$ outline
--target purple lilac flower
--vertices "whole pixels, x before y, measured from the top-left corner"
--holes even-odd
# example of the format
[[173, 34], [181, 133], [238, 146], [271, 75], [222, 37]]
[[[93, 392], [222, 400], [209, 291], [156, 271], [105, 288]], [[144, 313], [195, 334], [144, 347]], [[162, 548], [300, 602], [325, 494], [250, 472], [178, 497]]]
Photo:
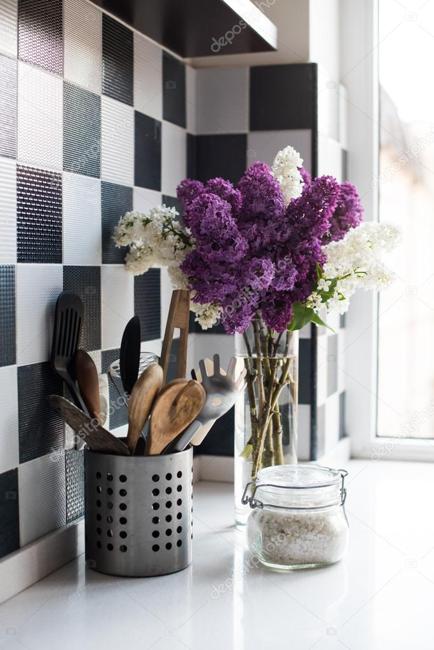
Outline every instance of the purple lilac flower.
[[303, 181], [304, 186], [306, 186], [310, 184], [312, 179], [311, 175], [308, 170], [306, 170], [303, 166], [297, 169], [299, 171]]
[[340, 186], [339, 198], [334, 212], [332, 216], [329, 232], [326, 237], [326, 241], [337, 241], [343, 238], [350, 229], [356, 227], [361, 223], [363, 215], [363, 210], [358, 192], [355, 186], [349, 182], [343, 182]]
[[297, 198], [290, 202], [287, 209], [287, 218], [292, 227], [292, 235], [296, 241], [304, 241], [307, 239], [320, 239], [329, 231], [331, 218], [337, 203], [339, 196], [339, 183], [332, 176], [323, 176], [313, 180], [309, 185], [305, 187], [300, 197]]
[[206, 191], [216, 195], [228, 202], [231, 206], [233, 215], [237, 216], [241, 208], [242, 200], [241, 194], [239, 190], [235, 189], [230, 181], [218, 177], [213, 179], [208, 180], [206, 184]]
[[291, 294], [286, 292], [267, 292], [260, 303], [261, 314], [267, 326], [278, 332], [284, 331], [292, 318], [292, 306], [293, 302]]
[[256, 162], [249, 167], [240, 180], [238, 184], [238, 188], [242, 197], [242, 217], [249, 219], [262, 215], [270, 219], [283, 216], [285, 208], [284, 200], [280, 186], [274, 177], [269, 166], [264, 163]]
[[199, 181], [190, 179], [185, 179], [178, 185], [177, 190], [177, 197], [180, 201], [185, 211], [192, 201], [205, 191], [203, 183]]

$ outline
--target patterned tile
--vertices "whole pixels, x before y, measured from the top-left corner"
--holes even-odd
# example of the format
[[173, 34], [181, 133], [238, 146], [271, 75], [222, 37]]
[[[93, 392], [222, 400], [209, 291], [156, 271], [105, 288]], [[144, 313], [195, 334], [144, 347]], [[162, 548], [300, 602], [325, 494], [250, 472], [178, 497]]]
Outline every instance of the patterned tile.
[[69, 265], [92, 265], [101, 263], [101, 183], [99, 179], [72, 173], [64, 172], [63, 177], [63, 262]]
[[17, 124], [17, 65], [16, 61], [5, 56], [0, 55], [0, 156], [16, 157], [17, 147], [17, 140], [16, 136]]
[[164, 161], [162, 168], [162, 177], [161, 181], [162, 191], [166, 194], [176, 196], [176, 189], [180, 182], [186, 177], [187, 169], [187, 140], [185, 130], [178, 127], [168, 122], [163, 122], [162, 127], [162, 158]]
[[0, 330], [1, 334], [0, 341], [0, 366], [11, 365], [15, 363], [16, 357], [16, 329], [15, 306], [16, 301], [15, 276], [15, 266], [11, 265], [0, 266]]
[[16, 262], [16, 182], [16, 162], [12, 160], [0, 157], [0, 264], [11, 264]]
[[10, 56], [15, 57], [17, 56], [17, 8], [18, 0], [1, 0], [0, 5], [0, 51]]
[[134, 312], [140, 318], [141, 328], [141, 335], [142, 341], [157, 339], [161, 337], [161, 308], [160, 269], [150, 269], [146, 274], [134, 277]]
[[102, 32], [103, 72], [102, 89], [103, 93], [112, 98], [133, 106], [133, 32], [129, 29], [104, 13], [103, 17]]
[[171, 196], [164, 194], [162, 197], [162, 203], [166, 205], [168, 207], [173, 207], [177, 210], [180, 215], [182, 215], [182, 207], [181, 203], [175, 196]]
[[62, 279], [62, 266], [53, 264], [41, 265], [26, 264], [17, 266], [16, 291], [17, 315], [17, 364], [24, 365], [48, 361], [50, 355], [55, 307], [56, 301], [63, 288]]
[[162, 78], [162, 51], [158, 46], [136, 32], [134, 35], [134, 106], [139, 111], [158, 120], [162, 120], [162, 91], [163, 87]]
[[0, 421], [0, 473], [10, 470], [18, 466], [19, 462], [18, 423], [17, 379], [17, 370], [16, 366], [9, 366], [0, 368], [0, 410], [2, 415]]
[[232, 67], [211, 67], [196, 70], [196, 134], [239, 133], [248, 132], [249, 74], [249, 67], [240, 68]]
[[102, 74], [102, 18], [99, 9], [85, 0], [64, 0], [64, 78], [95, 93], [101, 94]]
[[161, 204], [163, 200], [160, 192], [144, 188], [138, 187], [134, 187], [133, 192], [133, 209], [140, 211], [145, 212]]
[[247, 159], [247, 165], [259, 160], [271, 165], [277, 152], [288, 144], [294, 147], [300, 154], [303, 159], [303, 166], [310, 171], [312, 170], [312, 131], [309, 129], [294, 129], [282, 131], [256, 131], [248, 134]]
[[252, 67], [250, 71], [250, 130], [254, 131], [316, 128], [316, 96], [317, 68], [316, 64], [304, 64], [273, 65]]
[[62, 80], [42, 70], [20, 62], [18, 66], [18, 159], [22, 162], [37, 166], [62, 171], [63, 149], [62, 116], [63, 94]]
[[[128, 411], [123, 399], [123, 389], [121, 379], [115, 379], [114, 381], [117, 388], [113, 385], [113, 381], [109, 380], [109, 399], [111, 407], [108, 426], [110, 430], [113, 430], [128, 423]], [[101, 358], [102, 372], [107, 372], [112, 362], [119, 359], [119, 349], [114, 349], [112, 350], [106, 350], [102, 352]]]
[[101, 270], [102, 298], [102, 350], [116, 349], [120, 347], [122, 336], [125, 326], [134, 313], [134, 278], [127, 272], [123, 266], [103, 266]]
[[136, 111], [135, 113], [134, 162], [135, 175], [134, 185], [144, 187], [158, 191], [161, 189], [161, 122]]
[[134, 185], [134, 112], [132, 108], [107, 97], [102, 96], [101, 132], [101, 176], [103, 180], [130, 185]]
[[80, 266], [63, 266], [63, 288], [79, 295], [83, 303], [84, 309], [84, 315], [82, 332], [80, 342], [80, 346], [86, 350], [97, 350], [101, 348], [101, 272], [100, 267]]
[[33, 459], [63, 448], [64, 436], [64, 429], [62, 421], [54, 412], [48, 404], [47, 397], [51, 394], [62, 394], [63, 388], [61, 379], [52, 370], [48, 362], [18, 367], [19, 437], [19, 447], [20, 463], [26, 463]]
[[102, 236], [102, 264], [122, 264], [127, 250], [120, 248], [116, 248], [112, 238], [114, 228], [123, 214], [127, 211], [132, 210], [133, 204], [133, 193], [132, 188], [105, 182], [102, 182], [101, 187]]
[[3, 557], [18, 549], [20, 544], [19, 533], [19, 505], [18, 482], [18, 474], [17, 469], [13, 469], [0, 475], [0, 557]]
[[[65, 459], [65, 453], [62, 449], [45, 456], [19, 466], [18, 473], [20, 516], [20, 544], [23, 546], [65, 525], [66, 521]], [[38, 517], [33, 516], [37, 511]]]
[[180, 61], [166, 52], [163, 52], [163, 119], [171, 122], [185, 128], [186, 124], [186, 82], [185, 65]]
[[62, 263], [62, 185], [61, 174], [18, 165], [17, 170], [17, 240], [18, 262], [47, 263]]
[[82, 451], [72, 449], [65, 451], [66, 495], [66, 524], [76, 520], [84, 515], [84, 456]]
[[310, 339], [299, 339], [299, 404], [311, 404], [311, 369], [312, 347], [312, 343]]
[[100, 177], [101, 157], [101, 101], [100, 96], [68, 83], [64, 83], [64, 119], [63, 142], [63, 170], [95, 177]]
[[40, 66], [54, 73], [62, 74], [63, 70], [63, 17], [62, 0], [19, 0], [18, 5], [18, 53], [21, 60]]
[[203, 442], [197, 450], [197, 453], [201, 454], [221, 456], [233, 456], [234, 450], [234, 407], [215, 423]]
[[239, 180], [246, 168], [247, 135], [243, 134], [231, 134], [227, 135], [203, 135], [195, 136], [195, 156], [196, 178], [200, 180], [206, 180], [216, 176], [220, 176], [235, 183]]

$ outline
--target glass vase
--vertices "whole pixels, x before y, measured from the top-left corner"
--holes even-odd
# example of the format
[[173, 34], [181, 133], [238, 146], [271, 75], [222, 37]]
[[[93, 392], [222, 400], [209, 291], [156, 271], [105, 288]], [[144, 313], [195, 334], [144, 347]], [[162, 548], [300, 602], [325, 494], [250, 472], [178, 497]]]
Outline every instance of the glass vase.
[[259, 317], [252, 322], [244, 334], [236, 334], [236, 357], [241, 358], [246, 370], [246, 386], [243, 398], [238, 401], [235, 408], [235, 465], [234, 469], [235, 515], [237, 524], [245, 524], [248, 516], [248, 507], [242, 504], [243, 491], [248, 482], [255, 479], [259, 471], [269, 466], [297, 463], [297, 415], [298, 393], [298, 332], [289, 332], [277, 333], [267, 327]]

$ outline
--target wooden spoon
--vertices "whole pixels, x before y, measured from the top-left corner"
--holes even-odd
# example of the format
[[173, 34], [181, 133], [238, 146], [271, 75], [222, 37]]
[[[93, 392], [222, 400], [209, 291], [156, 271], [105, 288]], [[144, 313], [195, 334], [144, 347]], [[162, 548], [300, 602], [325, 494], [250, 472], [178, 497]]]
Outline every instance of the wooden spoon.
[[205, 390], [200, 383], [193, 379], [185, 383], [178, 381], [168, 384], [159, 395], [152, 412], [150, 431], [147, 441], [147, 451], [149, 455], [161, 454], [168, 444], [196, 419], [202, 408], [206, 398]]
[[92, 419], [84, 413], [71, 402], [61, 396], [55, 395], [50, 395], [47, 399], [53, 408], [87, 445], [90, 450], [128, 456], [130, 455], [128, 447], [124, 443], [98, 424], [96, 418]]
[[163, 370], [160, 365], [154, 363], [146, 368], [134, 385], [128, 404], [128, 423], [127, 444], [131, 454], [134, 454], [138, 441], [140, 437], [146, 421], [151, 411], [153, 402], [163, 383]]
[[91, 418], [96, 418], [100, 424], [103, 424], [103, 418], [101, 412], [99, 384], [97, 369], [93, 360], [86, 351], [80, 349], [75, 352], [74, 363], [75, 373], [80, 391], [82, 397]]

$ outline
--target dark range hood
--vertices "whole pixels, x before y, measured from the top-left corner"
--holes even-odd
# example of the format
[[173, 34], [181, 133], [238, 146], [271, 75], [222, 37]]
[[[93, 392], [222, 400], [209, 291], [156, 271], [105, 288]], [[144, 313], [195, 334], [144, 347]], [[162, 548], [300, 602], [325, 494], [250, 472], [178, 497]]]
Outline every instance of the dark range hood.
[[275, 25], [249, 0], [91, 0], [96, 4], [139, 31], [183, 58], [229, 54], [271, 51], [277, 48], [277, 31]]

